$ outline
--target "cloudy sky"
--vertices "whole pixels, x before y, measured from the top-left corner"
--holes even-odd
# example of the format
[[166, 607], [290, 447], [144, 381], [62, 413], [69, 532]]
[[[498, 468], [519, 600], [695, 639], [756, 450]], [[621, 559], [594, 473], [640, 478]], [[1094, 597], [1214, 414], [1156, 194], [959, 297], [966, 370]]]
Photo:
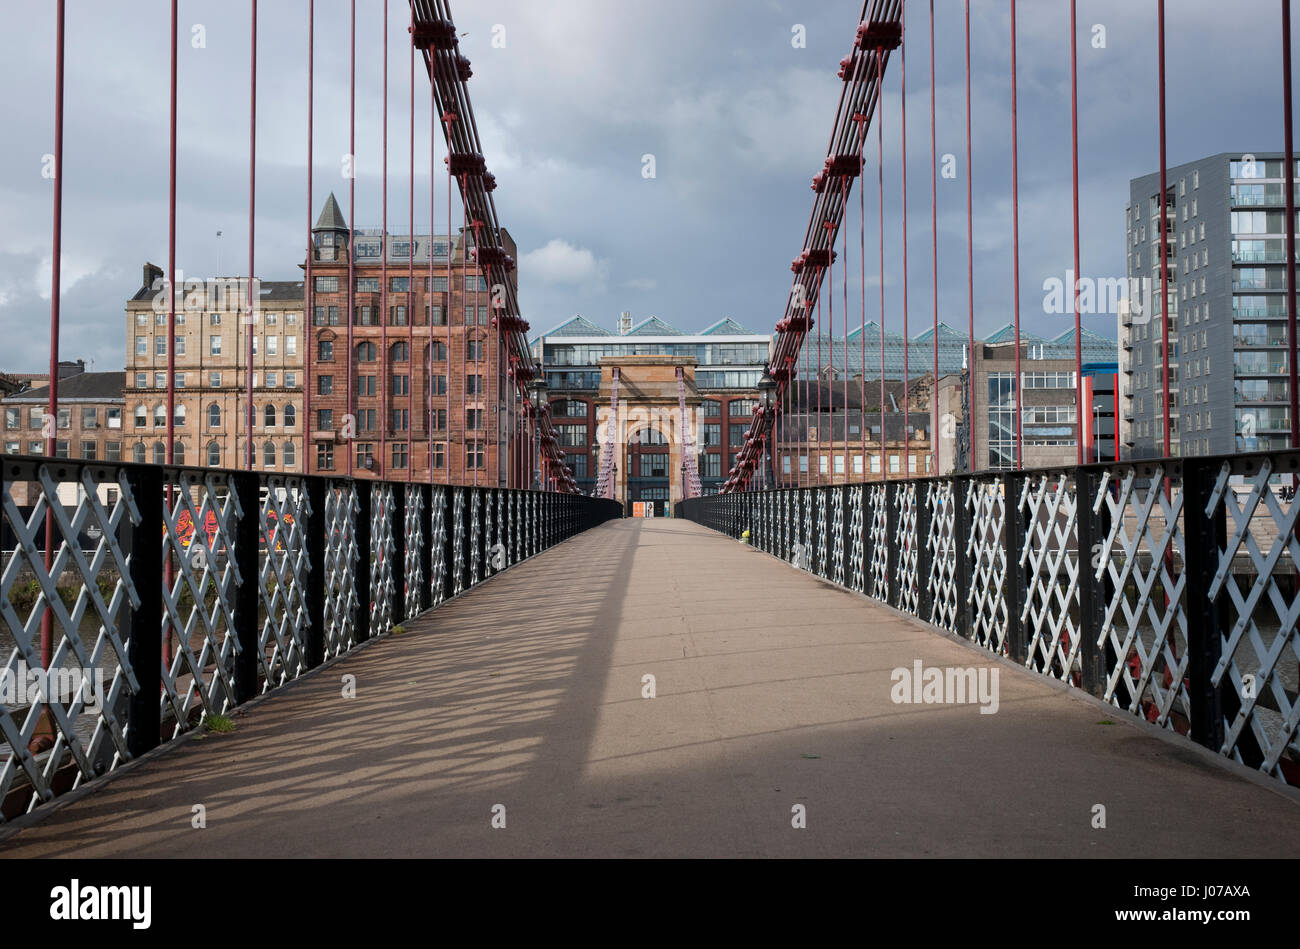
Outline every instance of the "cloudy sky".
[[[536, 332], [578, 313], [611, 328], [622, 309], [696, 330], [726, 315], [765, 331], [780, 317], [811, 206], [810, 178], [821, 166], [840, 87], [835, 71], [852, 42], [861, 0], [473, 0], [451, 0], [463, 51], [473, 62], [471, 93], [501, 216], [520, 247], [521, 306]], [[124, 363], [124, 301], [138, 288], [143, 261], [166, 262], [169, 5], [165, 0], [67, 0], [62, 354], [114, 370]], [[306, 0], [275, 0], [260, 9], [256, 269], [264, 280], [299, 277], [309, 222], [331, 189], [347, 211], [348, 1], [317, 0], [315, 208], [306, 207]], [[181, 0], [178, 266], [187, 276], [245, 272], [247, 257], [248, 2]], [[4, 369], [38, 369], [47, 359], [52, 183], [41, 173], [53, 146], [54, 1], [1, 0], [6, 143], [0, 159], [0, 325], [5, 337]], [[1080, 0], [1079, 25], [1082, 271], [1098, 278], [1124, 275], [1123, 221], [1128, 179], [1157, 169], [1154, 3]], [[1212, 0], [1172, 0], [1168, 23], [1170, 164], [1222, 151], [1269, 151], [1282, 147], [1280, 56], [1275, 0], [1242, 0], [1229, 18]], [[1055, 336], [1073, 317], [1043, 313], [1043, 280], [1064, 277], [1072, 256], [1070, 199], [1069, 8], [1065, 0], [1022, 0], [1020, 7], [1022, 318], [1026, 330]], [[973, 4], [975, 300], [977, 332], [987, 332], [1011, 319], [1009, 0], [976, 0]], [[963, 13], [959, 0], [937, 0], [937, 152], [957, 155], [957, 178], [938, 182], [940, 318], [961, 327], [966, 321]], [[932, 320], [928, 4], [909, 0], [908, 137], [911, 326], [917, 333]], [[383, 0], [358, 0], [357, 225], [380, 224]], [[409, 187], [407, 5], [390, 0], [389, 229], [404, 230]], [[886, 321], [902, 326], [900, 72], [893, 59], [886, 98]], [[428, 230], [428, 95], [416, 80], [416, 230]], [[867, 319], [878, 317], [875, 187], [867, 193]], [[1098, 316], [1084, 325], [1113, 336], [1114, 317]], [[857, 200], [852, 201], [850, 258], [857, 257]], [[437, 217], [445, 220], [446, 181], [437, 178]], [[642, 175], [646, 154], [655, 158], [655, 178]], [[806, 47], [792, 44], [796, 24], [804, 27]], [[849, 309], [859, 311], [856, 272]]]

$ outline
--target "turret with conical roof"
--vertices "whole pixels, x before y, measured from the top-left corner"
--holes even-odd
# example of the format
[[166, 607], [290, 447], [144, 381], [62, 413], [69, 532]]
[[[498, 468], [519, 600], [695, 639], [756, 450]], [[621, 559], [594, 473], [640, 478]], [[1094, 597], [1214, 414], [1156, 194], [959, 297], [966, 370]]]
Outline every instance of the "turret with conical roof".
[[313, 230], [316, 261], [331, 261], [340, 259], [342, 250], [348, 246], [349, 236], [349, 229], [334, 194], [330, 192]]

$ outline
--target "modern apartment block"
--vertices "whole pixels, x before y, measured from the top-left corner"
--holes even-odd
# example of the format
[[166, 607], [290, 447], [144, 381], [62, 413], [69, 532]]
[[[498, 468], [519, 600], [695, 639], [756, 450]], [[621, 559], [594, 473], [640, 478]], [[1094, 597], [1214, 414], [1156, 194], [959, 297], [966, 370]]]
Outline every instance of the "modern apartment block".
[[163, 269], [146, 263], [141, 288], [127, 301], [125, 400], [123, 461], [163, 463], [166, 456], [168, 346], [175, 347], [174, 463], [243, 469], [246, 465], [247, 341], [251, 331], [253, 346], [253, 468], [259, 471], [303, 471], [304, 289], [303, 281], [258, 281], [251, 326], [246, 317], [246, 278], [238, 277], [182, 282], [179, 275], [174, 340], [167, 339], [168, 309]]
[[[521, 403], [504, 364], [501, 337], [492, 324], [492, 291], [474, 260], [473, 235], [384, 235], [379, 228], [350, 229], [333, 195], [329, 195], [313, 231], [311, 342], [308, 369], [311, 408], [309, 472], [342, 474], [350, 468], [355, 476], [458, 484], [513, 485], [510, 459], [532, 449], [522, 425]], [[349, 253], [352, 257], [351, 356], [348, 351]], [[500, 241], [511, 259], [516, 253], [514, 242], [503, 228]], [[349, 374], [353, 382], [352, 405], [348, 403]]]
[[1162, 209], [1168, 220], [1170, 454], [1207, 455], [1285, 447], [1289, 444], [1287, 289], [1284, 157], [1278, 153], [1223, 153], [1171, 168], [1166, 173], [1167, 190], [1161, 203], [1158, 172], [1132, 180], [1126, 218], [1128, 277], [1150, 281], [1149, 304], [1121, 311], [1121, 412], [1131, 417], [1125, 428], [1125, 457], [1146, 458], [1164, 455], [1159, 220]]

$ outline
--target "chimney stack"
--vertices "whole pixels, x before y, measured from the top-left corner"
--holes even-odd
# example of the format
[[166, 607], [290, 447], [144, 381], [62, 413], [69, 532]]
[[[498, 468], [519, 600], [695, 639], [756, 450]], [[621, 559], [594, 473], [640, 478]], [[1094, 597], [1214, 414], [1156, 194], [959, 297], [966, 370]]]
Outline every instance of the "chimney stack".
[[142, 289], [152, 289], [155, 281], [163, 279], [164, 273], [162, 268], [152, 264], [151, 262], [145, 262], [143, 269], [143, 284]]
[[630, 311], [623, 311], [620, 315], [618, 326], [618, 331], [619, 335], [624, 336], [630, 332], [632, 327], [632, 321]]

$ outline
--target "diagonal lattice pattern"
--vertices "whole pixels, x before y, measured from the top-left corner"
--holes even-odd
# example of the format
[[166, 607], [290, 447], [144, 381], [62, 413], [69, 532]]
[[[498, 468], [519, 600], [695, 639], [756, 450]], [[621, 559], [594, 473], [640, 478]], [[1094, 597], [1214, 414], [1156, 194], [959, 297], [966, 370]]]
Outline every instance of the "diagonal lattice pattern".
[[331, 480], [328, 485], [323, 524], [327, 536], [326, 551], [324, 617], [326, 656], [335, 657], [348, 651], [356, 642], [354, 622], [358, 605], [354, 579], [360, 558], [356, 535], [356, 519], [360, 509], [355, 484], [340, 480]]
[[[17, 696], [0, 705], [0, 822], [29, 811], [261, 693], [271, 692], [327, 658], [343, 655], [366, 637], [357, 590], [370, 580], [372, 633], [383, 635], [403, 605], [413, 613], [422, 605], [424, 557], [445, 570], [447, 491], [399, 483], [338, 479], [133, 464], [125, 466], [4, 456], [1, 495], [5, 533], [14, 543], [0, 574], [0, 676], [23, 684]], [[610, 502], [536, 495], [527, 506], [537, 550], [618, 514]], [[465, 545], [479, 551], [479, 579], [506, 566], [499, 549], [485, 562], [486, 542], [505, 543], [509, 491], [460, 489], [462, 533], [466, 494], [478, 498], [479, 512], [472, 533], [462, 537], [460, 567], [466, 576]], [[394, 558], [399, 536], [407, 558]]]
[[409, 617], [417, 615], [420, 610], [420, 594], [426, 579], [423, 574], [423, 552], [426, 541], [426, 527], [428, 520], [424, 509], [425, 493], [419, 486], [409, 484], [402, 488], [405, 492], [403, 511], [405, 545], [403, 566], [405, 615]]
[[889, 578], [889, 547], [887, 493], [886, 486], [882, 484], [874, 484], [867, 487], [871, 519], [870, 524], [871, 554], [870, 562], [871, 584], [871, 596], [884, 601], [888, 602]]
[[1000, 476], [989, 479], [973, 479], [969, 482], [966, 505], [970, 513], [970, 534], [966, 541], [966, 553], [972, 564], [973, 577], [965, 599], [971, 607], [970, 639], [998, 654], [1006, 654], [1007, 643], [1008, 613], [1005, 592], [1007, 561], [1005, 541], [1005, 480]]
[[1296, 530], [1300, 504], [1281, 500], [1271, 483], [1276, 471], [1272, 459], [1265, 459], [1254, 472], [1235, 471], [1225, 460], [1213, 488], [1211, 507], [1221, 504], [1226, 513], [1226, 536], [1209, 594], [1226, 602], [1226, 625], [1221, 631], [1220, 659], [1211, 676], [1212, 685], [1229, 687], [1238, 701], [1235, 715], [1226, 708], [1222, 752], [1283, 780], [1300, 784], [1300, 702], [1298, 698], [1297, 661], [1300, 656], [1300, 596], [1296, 582], [1300, 543]]
[[[77, 482], [62, 481], [47, 464], [37, 467], [35, 480], [21, 481], [5, 473], [2, 519], [16, 544], [0, 578], [0, 609], [13, 644], [0, 669], [10, 681], [42, 666], [41, 643], [42, 618], [48, 614], [52, 649], [49, 669], [70, 672], [76, 687], [68, 694], [47, 694], [48, 703], [32, 702], [26, 710], [0, 705], [0, 802], [6, 801], [12, 791], [30, 792], [28, 810], [56, 796], [56, 776], [66, 764], [76, 769], [73, 787], [129, 759], [123, 702], [141, 686], [129, 665], [122, 625], [125, 614], [141, 603], [133, 584], [121, 538], [128, 525], [140, 523], [140, 513], [123, 470], [111, 468], [83, 469]], [[54, 745], [47, 753], [34, 754], [28, 749], [40, 726], [44, 706], [54, 727]], [[85, 670], [106, 669], [106, 693], [98, 703], [80, 687]], [[72, 577], [80, 587], [69, 607], [60, 593], [59, 580]], [[33, 584], [38, 592], [30, 606], [22, 609], [16, 588]], [[51, 564], [45, 568], [45, 524], [47, 513], [52, 523]], [[79, 497], [69, 511], [61, 498], [66, 492]], [[89, 550], [78, 540], [88, 538]]]
[[1130, 466], [1107, 471], [1103, 476], [1093, 509], [1104, 510], [1111, 525], [1095, 559], [1094, 578], [1106, 578], [1112, 593], [1107, 602], [1097, 643], [1110, 655], [1103, 698], [1165, 728], [1186, 733], [1192, 708], [1186, 682], [1189, 657], [1183, 517], [1184, 493], [1180, 482], [1170, 479], [1166, 489], [1167, 470], [1157, 463], [1145, 470]]
[[311, 507], [301, 478], [275, 476], [270, 478], [259, 508], [259, 594], [260, 602], [259, 661], [264, 692], [299, 676], [306, 668], [306, 639], [308, 623], [305, 587], [310, 564], [307, 550], [305, 525], [310, 522]]
[[175, 471], [168, 473], [169, 498], [164, 505], [163, 565], [164, 656], [162, 704], [165, 718], [170, 712], [175, 735], [196, 726], [204, 716], [223, 713], [236, 702], [233, 678], [234, 657], [242, 650], [234, 632], [233, 604], [236, 586], [244, 581], [234, 556], [235, 527], [244, 512], [228, 473]]
[[823, 578], [828, 578], [827, 566], [829, 561], [830, 545], [828, 534], [828, 490], [819, 488], [816, 492], [816, 542], [815, 546], [817, 555], [816, 566], [817, 575]]
[[1074, 481], [1064, 473], [1047, 472], [1024, 480], [1016, 506], [1025, 526], [1024, 542], [1021, 550], [1013, 553], [1024, 576], [1025, 596], [1019, 620], [1028, 624], [1030, 635], [1027, 663], [1034, 670], [1077, 685], [1081, 639], [1078, 626], [1080, 608], [1077, 493]]
[[448, 495], [451, 489], [439, 486], [433, 488], [431, 492], [430, 525], [431, 597], [430, 601], [434, 607], [441, 604], [445, 598], [447, 572], [449, 568], [446, 559], [446, 552], [448, 509]]
[[847, 492], [847, 488], [832, 489], [834, 494], [833, 501], [831, 527], [832, 536], [831, 543], [833, 554], [831, 579], [836, 583], [842, 586], [845, 581], [844, 518], [845, 520], [845, 496]]
[[926, 483], [926, 503], [929, 509], [930, 532], [925, 541], [929, 549], [930, 566], [928, 580], [931, 603], [930, 622], [934, 625], [952, 632], [957, 632], [958, 590], [956, 568], [957, 548], [956, 533], [956, 504], [954, 500], [954, 483], [950, 480], [937, 480]]
[[894, 494], [897, 517], [897, 525], [894, 537], [895, 548], [897, 552], [897, 606], [901, 611], [919, 616], [920, 594], [918, 579], [919, 565], [918, 549], [920, 541], [918, 534], [917, 489], [916, 482], [903, 482], [896, 487]]
[[864, 536], [864, 502], [865, 486], [855, 485], [850, 488], [850, 533], [849, 537], [850, 557], [850, 573], [851, 589], [860, 592], [865, 592], [865, 574], [863, 540]]
[[466, 555], [465, 551], [466, 541], [465, 512], [466, 503], [465, 488], [452, 488], [452, 546], [451, 551], [452, 591], [454, 596], [464, 592], [466, 575]]

